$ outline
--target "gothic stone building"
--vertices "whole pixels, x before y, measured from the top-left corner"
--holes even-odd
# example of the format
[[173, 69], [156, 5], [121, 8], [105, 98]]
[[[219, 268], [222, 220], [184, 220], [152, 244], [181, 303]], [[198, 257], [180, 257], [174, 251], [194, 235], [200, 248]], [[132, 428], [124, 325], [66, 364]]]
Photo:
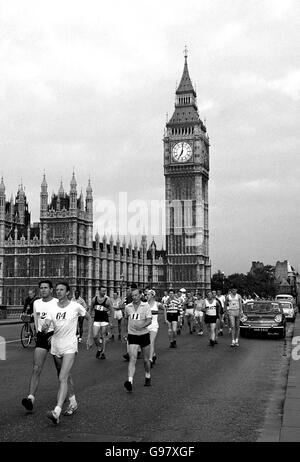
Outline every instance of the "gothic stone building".
[[76, 181], [73, 173], [69, 193], [64, 192], [62, 183], [57, 194], [52, 194], [49, 204], [48, 197], [48, 189], [45, 174], [41, 185], [40, 202], [40, 223], [32, 223], [23, 186], [19, 187], [15, 200], [11, 197], [10, 201], [6, 201], [5, 186], [2, 178], [0, 186], [0, 305], [17, 306], [22, 304], [30, 288], [37, 287], [40, 278], [49, 278], [55, 283], [62, 280], [67, 280], [73, 289], [79, 287], [82, 295], [89, 303], [94, 295], [97, 287], [101, 284], [107, 287], [108, 292], [111, 296], [113, 291], [124, 292], [128, 285], [135, 283], [142, 287], [149, 285], [163, 288], [165, 279], [164, 251], [157, 250], [154, 240], [148, 248], [146, 237], [142, 237], [141, 243], [132, 245], [131, 240], [126, 244], [125, 240], [121, 243], [118, 237], [115, 243], [112, 237], [108, 241], [105, 235], [101, 242], [98, 232], [93, 240], [93, 197], [90, 181], [87, 187], [85, 201], [82, 192], [78, 198]]
[[194, 291], [198, 289], [203, 293], [210, 288], [211, 270], [209, 255], [208, 200], [209, 160], [209, 140], [205, 126], [199, 116], [195, 92], [189, 74], [187, 62], [186, 53], [183, 74], [175, 95], [175, 109], [171, 119], [167, 122], [164, 139], [164, 166], [166, 210], [166, 250], [167, 282], [169, 287], [185, 287]]

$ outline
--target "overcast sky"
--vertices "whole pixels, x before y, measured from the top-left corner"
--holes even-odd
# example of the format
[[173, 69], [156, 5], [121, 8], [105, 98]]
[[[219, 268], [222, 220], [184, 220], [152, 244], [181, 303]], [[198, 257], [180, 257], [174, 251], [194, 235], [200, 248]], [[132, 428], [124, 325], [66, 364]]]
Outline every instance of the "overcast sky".
[[95, 233], [101, 210], [101, 199], [117, 200], [119, 191], [128, 191], [129, 200], [164, 200], [163, 151], [162, 141], [167, 112], [171, 118], [174, 108], [176, 83], [180, 81], [184, 63], [183, 49], [187, 44], [189, 72], [197, 92], [199, 113], [202, 119], [206, 118], [210, 142], [210, 254], [213, 272], [219, 269], [227, 274], [249, 271], [252, 259], [273, 265], [278, 260], [288, 259], [295, 268], [300, 270], [299, 215], [300, 142], [299, 138], [300, 100], [300, 0], [186, 0], [170, 0], [64, 1], [0, 0], [0, 133], [1, 167], [8, 197], [16, 192], [22, 178], [34, 222], [38, 221], [40, 185], [45, 170], [50, 194], [58, 190], [61, 178], [67, 191], [74, 168], [79, 190], [85, 191], [90, 174], [95, 200]]

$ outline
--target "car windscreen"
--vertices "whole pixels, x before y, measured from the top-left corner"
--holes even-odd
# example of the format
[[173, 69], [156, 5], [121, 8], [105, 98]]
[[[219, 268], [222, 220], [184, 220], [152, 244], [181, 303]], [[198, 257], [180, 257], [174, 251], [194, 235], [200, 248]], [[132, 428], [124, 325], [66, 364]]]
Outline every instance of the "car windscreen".
[[271, 303], [273, 302], [267, 303], [262, 303], [257, 302], [253, 303], [248, 303], [243, 307], [243, 311], [246, 313], [263, 313], [267, 314], [278, 313], [280, 312], [280, 308], [278, 304], [279, 303]]
[[292, 309], [292, 304], [290, 303], [285, 303], [281, 302], [279, 303], [280, 307], [282, 307], [284, 309]]

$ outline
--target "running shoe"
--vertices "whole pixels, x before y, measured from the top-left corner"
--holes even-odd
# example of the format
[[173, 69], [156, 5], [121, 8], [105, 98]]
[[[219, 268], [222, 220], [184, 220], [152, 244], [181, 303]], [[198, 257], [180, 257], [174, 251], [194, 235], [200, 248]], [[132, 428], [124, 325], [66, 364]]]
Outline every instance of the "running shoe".
[[106, 359], [106, 357], [104, 353], [102, 352], [100, 356], [100, 359]]
[[96, 358], [99, 358], [101, 354], [102, 350], [101, 348], [101, 350], [97, 350], [96, 354]]
[[176, 341], [173, 341], [173, 348], [177, 348], [177, 344]]
[[22, 400], [22, 404], [25, 408], [28, 411], [32, 411], [33, 409], [33, 403], [31, 399], [29, 398], [23, 398]]
[[151, 378], [149, 378], [145, 377], [144, 387], [145, 386], [151, 386]]
[[123, 358], [127, 361], [129, 361], [129, 354], [127, 353], [123, 355]]
[[64, 416], [68, 416], [72, 415], [78, 410], [78, 406], [77, 403], [74, 405], [70, 403], [69, 404], [67, 408], [64, 412], [63, 414]]
[[127, 380], [127, 381], [124, 382], [124, 386], [126, 390], [130, 393], [132, 392], [132, 384], [131, 382]]
[[197, 334], [201, 336], [203, 335], [203, 330], [202, 330]]
[[46, 413], [47, 418], [50, 419], [56, 426], [59, 422], [59, 418], [56, 414], [54, 410], [51, 410]]
[[233, 342], [232, 340], [231, 347], [235, 347], [235, 345], [236, 345], [234, 341]]
[[215, 341], [214, 341], [211, 339], [210, 338], [209, 346], [213, 346], [212, 347], [215, 345]]
[[239, 347], [239, 343], [237, 339], [235, 342], [235, 346]]

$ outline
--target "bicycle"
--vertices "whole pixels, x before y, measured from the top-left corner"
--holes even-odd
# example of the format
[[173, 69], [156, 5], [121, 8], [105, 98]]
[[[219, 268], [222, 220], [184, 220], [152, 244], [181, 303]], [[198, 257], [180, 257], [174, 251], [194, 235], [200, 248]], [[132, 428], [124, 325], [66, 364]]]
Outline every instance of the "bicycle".
[[34, 325], [33, 328], [31, 327], [32, 319], [30, 315], [26, 314], [21, 314], [21, 319], [24, 323], [21, 329], [21, 334], [20, 334], [22, 346], [26, 348], [30, 345], [33, 339], [36, 340], [36, 334]]

